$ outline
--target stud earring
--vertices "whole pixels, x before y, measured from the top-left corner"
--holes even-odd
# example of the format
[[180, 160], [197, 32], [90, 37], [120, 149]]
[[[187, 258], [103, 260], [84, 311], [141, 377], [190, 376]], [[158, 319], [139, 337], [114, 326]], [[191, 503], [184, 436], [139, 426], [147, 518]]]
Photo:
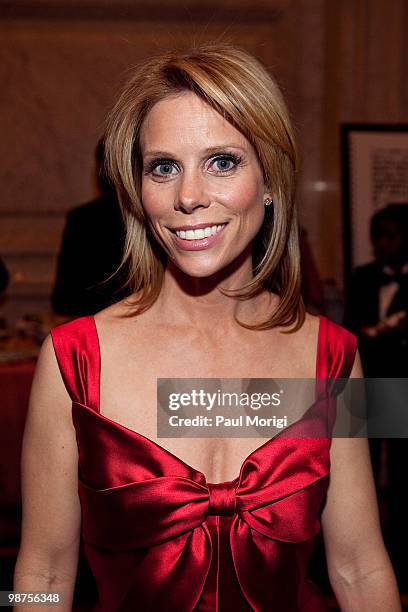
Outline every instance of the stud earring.
[[273, 202], [273, 200], [269, 198], [268, 198], [264, 201], [264, 205], [267, 206], [271, 205]]

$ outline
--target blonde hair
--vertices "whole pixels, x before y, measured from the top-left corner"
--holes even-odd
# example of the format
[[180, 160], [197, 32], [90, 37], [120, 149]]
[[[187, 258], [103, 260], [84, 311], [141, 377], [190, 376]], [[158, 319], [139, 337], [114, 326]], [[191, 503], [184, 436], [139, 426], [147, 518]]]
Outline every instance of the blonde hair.
[[247, 329], [269, 329], [274, 327], [296, 325], [290, 332], [301, 328], [305, 318], [305, 307], [301, 296], [300, 259], [297, 216], [295, 205], [295, 187], [298, 159], [293, 130], [286, 105], [277, 84], [260, 62], [244, 50], [226, 43], [213, 43], [199, 46], [186, 51], [171, 51], [148, 60], [138, 67], [126, 85], [109, 116], [105, 138], [105, 163], [108, 174], [116, 189], [126, 229], [126, 238], [122, 261], [116, 273], [123, 267], [127, 266], [127, 276], [124, 286], [139, 295], [130, 304], [140, 313], [150, 308], [160, 293], [166, 261], [166, 255], [151, 233], [141, 200], [141, 173], [142, 163], [139, 142], [141, 127], [147, 115], [154, 105], [167, 97], [187, 91], [192, 91], [218, 112], [246, 137], [257, 153], [268, 189], [273, 195], [273, 206], [266, 207], [264, 222], [253, 242], [253, 279], [242, 288], [228, 291], [220, 288], [225, 295], [231, 295], [241, 300], [249, 299], [265, 289], [279, 294], [279, 305], [267, 320], [257, 325], [236, 322]]

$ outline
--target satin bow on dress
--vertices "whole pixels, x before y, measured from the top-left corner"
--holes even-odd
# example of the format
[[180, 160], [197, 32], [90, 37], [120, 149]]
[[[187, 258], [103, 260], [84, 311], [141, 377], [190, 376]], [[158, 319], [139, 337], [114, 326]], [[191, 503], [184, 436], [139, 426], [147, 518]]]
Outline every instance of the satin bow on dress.
[[[82, 533], [88, 560], [97, 585], [99, 599], [94, 609], [110, 611], [148, 610], [218, 612], [247, 610], [288, 612], [293, 611], [317, 612], [328, 609], [321, 594], [308, 577], [308, 564], [316, 535], [320, 529], [320, 516], [329, 484], [331, 439], [327, 434], [334, 422], [335, 406], [332, 401], [317, 401], [306, 410], [302, 418], [252, 452], [243, 463], [239, 474], [232, 482], [208, 483], [204, 474], [190, 466], [152, 440], [99, 414], [99, 357], [95, 324], [92, 317], [84, 317], [52, 329], [52, 337], [62, 375], [73, 400], [73, 417], [79, 452], [79, 494], [82, 512]], [[319, 376], [347, 377], [356, 347], [354, 336], [322, 317], [320, 324], [317, 372]], [[329, 369], [322, 349], [322, 342], [332, 356]], [[308, 427], [314, 436], [307, 438]]]

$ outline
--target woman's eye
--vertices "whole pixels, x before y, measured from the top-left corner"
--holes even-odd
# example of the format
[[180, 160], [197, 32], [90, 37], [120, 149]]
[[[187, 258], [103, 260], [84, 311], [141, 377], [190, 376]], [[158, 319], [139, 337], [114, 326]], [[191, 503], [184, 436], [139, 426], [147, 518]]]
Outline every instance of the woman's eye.
[[219, 157], [213, 160], [212, 165], [215, 170], [219, 172], [227, 172], [233, 169], [239, 163], [239, 159], [231, 156], [222, 156], [224, 157]]
[[172, 171], [176, 169], [173, 163], [166, 161], [162, 161], [160, 162], [156, 162], [149, 168], [149, 172], [150, 172], [155, 176], [161, 177], [172, 176], [173, 172]]

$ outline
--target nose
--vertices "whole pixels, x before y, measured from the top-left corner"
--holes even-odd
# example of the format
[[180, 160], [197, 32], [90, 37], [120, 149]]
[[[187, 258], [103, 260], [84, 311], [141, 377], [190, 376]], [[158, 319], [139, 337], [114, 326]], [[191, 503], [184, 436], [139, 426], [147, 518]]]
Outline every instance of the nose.
[[200, 173], [193, 170], [189, 170], [185, 169], [178, 183], [178, 191], [176, 196], [175, 209], [182, 212], [189, 213], [193, 212], [197, 208], [203, 207], [206, 208], [210, 205], [210, 199], [206, 191], [203, 178], [200, 175]]

